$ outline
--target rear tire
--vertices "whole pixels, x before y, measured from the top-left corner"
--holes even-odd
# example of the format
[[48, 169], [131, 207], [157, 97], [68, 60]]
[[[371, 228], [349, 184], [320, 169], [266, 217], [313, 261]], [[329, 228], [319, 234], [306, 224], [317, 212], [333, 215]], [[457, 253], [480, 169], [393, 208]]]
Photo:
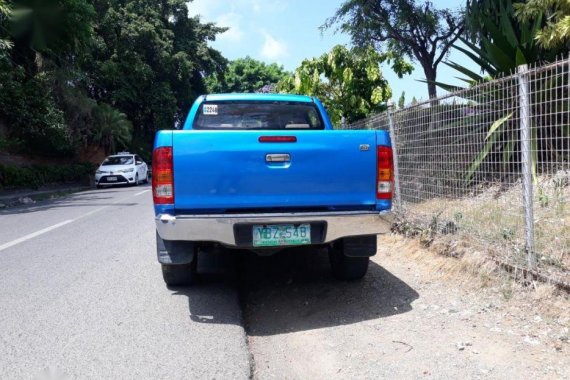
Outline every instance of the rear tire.
[[329, 250], [329, 256], [332, 272], [335, 278], [342, 280], [358, 280], [364, 277], [367, 272], [369, 264], [369, 257], [350, 257], [346, 256], [340, 247], [334, 247]]
[[172, 287], [193, 285], [196, 281], [197, 272], [196, 270], [197, 266], [197, 262], [196, 257], [191, 264], [187, 264], [171, 265], [165, 264], [161, 264], [162, 268], [163, 279], [167, 286]]

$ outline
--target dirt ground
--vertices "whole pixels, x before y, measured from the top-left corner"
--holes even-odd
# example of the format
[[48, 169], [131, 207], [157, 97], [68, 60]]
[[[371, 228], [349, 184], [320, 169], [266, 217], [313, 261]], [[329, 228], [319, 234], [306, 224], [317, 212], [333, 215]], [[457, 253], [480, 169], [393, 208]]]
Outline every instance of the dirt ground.
[[558, 294], [552, 286], [536, 284], [524, 288], [510, 279], [508, 275], [477, 258], [454, 259], [422, 248], [416, 240], [407, 240], [398, 236], [387, 236], [379, 239], [379, 251], [370, 264], [369, 272], [364, 280], [355, 282], [338, 282], [332, 279], [325, 254], [309, 255], [300, 252], [263, 258], [252, 258], [248, 264], [243, 294], [244, 313], [250, 348], [254, 362], [254, 377], [258, 379], [434, 378], [502, 379], [507, 378], [570, 379], [570, 302], [567, 294]]

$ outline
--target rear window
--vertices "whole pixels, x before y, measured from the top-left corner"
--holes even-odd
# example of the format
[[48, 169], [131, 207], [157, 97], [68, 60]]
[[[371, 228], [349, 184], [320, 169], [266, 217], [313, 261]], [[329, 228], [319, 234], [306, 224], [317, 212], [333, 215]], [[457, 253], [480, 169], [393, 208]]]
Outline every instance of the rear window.
[[317, 108], [313, 103], [277, 102], [241, 102], [204, 102], [199, 109], [193, 127], [195, 129], [218, 130], [313, 130], [324, 129], [324, 125]]

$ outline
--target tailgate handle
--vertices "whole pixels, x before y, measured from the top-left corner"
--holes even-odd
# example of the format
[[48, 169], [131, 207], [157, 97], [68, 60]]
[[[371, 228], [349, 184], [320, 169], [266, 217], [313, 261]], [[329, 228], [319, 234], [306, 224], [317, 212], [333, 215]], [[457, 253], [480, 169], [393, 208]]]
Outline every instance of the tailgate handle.
[[265, 158], [266, 160], [266, 162], [289, 162], [291, 161], [290, 154], [267, 154]]

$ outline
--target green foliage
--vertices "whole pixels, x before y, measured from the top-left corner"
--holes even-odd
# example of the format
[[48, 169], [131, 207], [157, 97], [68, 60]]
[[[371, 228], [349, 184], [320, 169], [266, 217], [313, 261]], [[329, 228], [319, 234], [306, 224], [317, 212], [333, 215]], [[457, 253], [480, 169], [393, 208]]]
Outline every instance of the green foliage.
[[132, 139], [132, 125], [126, 117], [126, 115], [106, 104], [101, 104], [94, 109], [94, 126], [90, 138], [91, 142], [95, 143], [105, 148], [107, 153], [113, 153], [120, 149], [127, 148]]
[[[467, 170], [465, 177], [467, 181], [471, 181], [484, 160], [485, 160], [489, 153], [496, 143], [500, 131], [503, 127], [512, 117], [513, 113], [512, 112], [507, 115], [495, 121], [491, 126], [489, 130], [485, 139], [486, 142], [483, 148], [478, 154]], [[504, 157], [507, 161], [511, 159], [511, 157]], [[512, 155], [512, 149], [511, 152]]]
[[387, 58], [371, 48], [365, 50], [349, 49], [341, 45], [337, 45], [329, 52], [319, 57], [304, 61], [292, 76], [287, 77], [278, 84], [278, 91], [316, 96], [322, 101], [327, 108], [330, 117], [333, 124], [339, 126], [343, 117], [348, 124], [363, 118], [372, 113], [379, 112], [385, 109], [385, 103], [392, 95], [391, 89], [382, 75], [379, 65]]
[[212, 24], [202, 24], [197, 17], [189, 18], [186, 0], [172, 0], [160, 2], [153, 0], [96, 0], [95, 4], [97, 11], [97, 31], [90, 55], [85, 60], [84, 70], [88, 73], [88, 95], [99, 102], [105, 102], [125, 113], [134, 126], [134, 133], [151, 140], [156, 130], [172, 128], [184, 118], [193, 100], [206, 91], [203, 75], [221, 71], [227, 62], [219, 53], [207, 45], [216, 35], [226, 29], [216, 27]]
[[0, 119], [4, 120], [9, 127], [10, 137], [26, 142], [22, 147], [22, 152], [26, 153], [49, 156], [62, 156], [70, 154], [73, 150], [69, 130], [65, 124], [63, 115], [55, 103], [48, 78], [44, 76], [38, 76], [31, 78], [27, 78], [22, 68], [16, 67], [4, 60], [0, 60], [0, 115]]
[[13, 11], [10, 20], [11, 33], [17, 45], [25, 46], [37, 52], [47, 54], [54, 60], [60, 55], [76, 53], [87, 44], [93, 32], [92, 27], [95, 14], [93, 6], [87, 0], [12, 0]]
[[[12, 10], [4, 0], [0, 0], [0, 26], [3, 24], [4, 20], [8, 18], [12, 14]], [[0, 59], [4, 57], [6, 53], [12, 46], [12, 42], [8, 39], [3, 36], [4, 33], [0, 32]]]
[[276, 64], [267, 64], [249, 57], [231, 61], [226, 70], [220, 74], [214, 74], [207, 78], [208, 93], [250, 93], [255, 92], [268, 85], [276, 84], [285, 77], [288, 73], [284, 71], [283, 67]]
[[[535, 37], [545, 21], [542, 13], [533, 19], [529, 18], [524, 21], [517, 21], [515, 17], [515, 5], [523, 0], [512, 1], [508, 0], [498, 2], [490, 0], [472, 0], [467, 3], [466, 21], [468, 37], [460, 39], [468, 48], [458, 46], [454, 47], [463, 52], [492, 77], [514, 72], [519, 65], [553, 60], [558, 55], [565, 52], [561, 50], [545, 50], [538, 47]], [[483, 77], [455, 63], [449, 63], [450, 66], [467, 76], [466, 82], [477, 82], [484, 81]]]
[[[506, 0], [502, 1], [484, 0], [471, 0], [467, 2], [466, 15], [466, 25], [467, 37], [460, 40], [468, 47], [454, 46], [463, 52], [492, 77], [497, 78], [515, 72], [520, 65], [538, 63], [554, 60], [557, 56], [569, 52], [563, 48], [545, 50], [537, 42], [536, 37], [546, 20], [542, 12], [534, 13], [534, 17], [528, 17], [517, 20], [514, 9], [522, 7], [523, 0]], [[504, 170], [520, 161], [520, 146], [518, 130], [518, 96], [505, 97], [512, 89], [506, 87], [508, 83], [499, 82], [495, 85], [481, 86], [479, 91], [462, 91], [463, 96], [473, 104], [500, 104], [499, 108], [487, 107], [485, 113], [485, 120], [493, 120], [490, 126], [484, 122], [478, 124], [474, 133], [487, 132], [486, 142], [469, 167], [465, 179], [471, 182], [485, 161], [498, 163]], [[557, 126], [549, 125], [540, 126], [534, 125], [532, 138], [533, 151], [547, 150], [552, 147], [538, 145], [545, 143], [546, 139], [539, 136], [557, 136], [562, 133]], [[562, 77], [558, 76], [547, 80], [542, 79], [531, 81], [529, 94], [534, 97], [538, 97], [556, 88], [560, 88]], [[447, 64], [465, 76], [462, 80], [472, 86], [490, 79], [453, 62]], [[464, 90], [460, 87], [437, 82], [437, 85], [449, 91]], [[550, 112], [537, 106], [531, 113], [536, 116]], [[533, 166], [533, 175], [536, 181], [537, 153], [532, 156]], [[544, 99], [531, 99], [531, 104], [542, 104]], [[563, 105], [553, 106], [562, 109]], [[497, 101], [504, 97], [506, 101]], [[533, 120], [542, 120], [539, 116]]]
[[[193, 5], [183, 0], [156, 1], [152, 0], [11, 0], [9, 4], [13, 10], [10, 18], [6, 17], [7, 9], [5, 0], [0, 0], [0, 42], [0, 79], [0, 118], [8, 128], [10, 141], [20, 141], [24, 152], [43, 155], [73, 156], [83, 144], [99, 144], [109, 151], [122, 148], [135, 136], [138, 143], [150, 150], [155, 130], [171, 128], [181, 122], [195, 98], [206, 91], [204, 76], [225, 70], [226, 61], [219, 52], [208, 46], [223, 29], [212, 24], [200, 22], [199, 17], [188, 17], [188, 7]], [[8, 44], [14, 45], [7, 51]]]
[[403, 108], [405, 107], [405, 91], [403, 91], [398, 101], [398, 108], [402, 109]]
[[2, 17], [10, 15], [11, 11], [11, 10], [6, 1], [4, 0], [0, 0], [0, 17]]
[[545, 17], [546, 23], [536, 34], [535, 38], [539, 46], [546, 49], [557, 49], [563, 47], [568, 47], [570, 40], [570, 2], [558, 0], [528, 0], [527, 2], [515, 4], [515, 14], [518, 20], [524, 23], [536, 19]]
[[450, 48], [463, 31], [463, 20], [460, 13], [449, 9], [436, 9], [430, 1], [399, 0], [345, 0], [334, 16], [326, 21], [324, 28], [329, 28], [338, 24], [340, 30], [349, 34], [355, 46], [364, 47], [374, 45], [378, 50], [391, 52], [398, 57], [404, 57], [419, 62], [423, 69], [428, 83], [428, 89], [430, 97], [436, 97], [436, 88], [434, 84], [438, 65], [447, 55]]
[[48, 184], [57, 183], [72, 183], [85, 182], [86, 178], [94, 173], [95, 169], [95, 165], [88, 163], [78, 163], [80, 164], [56, 165], [35, 165], [27, 167], [19, 167], [8, 165], [0, 165], [0, 189], [34, 188], [35, 189]]

